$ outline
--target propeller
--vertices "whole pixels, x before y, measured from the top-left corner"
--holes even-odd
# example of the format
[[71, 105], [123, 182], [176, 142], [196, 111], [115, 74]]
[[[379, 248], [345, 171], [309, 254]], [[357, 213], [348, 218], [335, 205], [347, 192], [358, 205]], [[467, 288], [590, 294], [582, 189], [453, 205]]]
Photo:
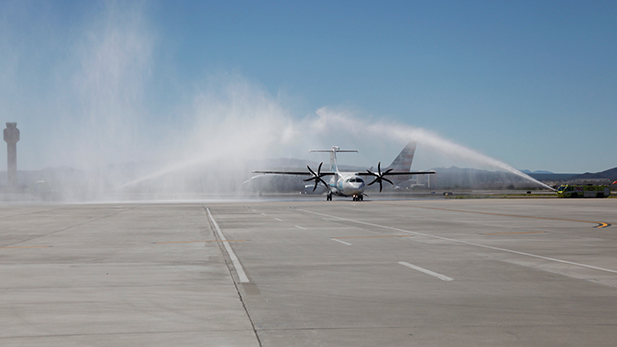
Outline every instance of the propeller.
[[315, 181], [315, 185], [313, 189], [313, 191], [315, 191], [320, 181], [322, 183], [326, 186], [327, 189], [328, 185], [322, 178], [322, 177], [326, 175], [320, 173], [323, 162], [321, 162], [318, 168], [317, 173], [314, 171], [307, 165], [307, 167], [310, 172], [313, 176], [313, 177], [306, 179], [303, 180], [307, 182], [313, 180]]
[[380, 188], [380, 192], [381, 192], [383, 187], [382, 185], [382, 181], [384, 181], [388, 182], [393, 185], [395, 184], [390, 180], [384, 177], [386, 175], [391, 171], [394, 169], [389, 169], [382, 173], [380, 167], [380, 161], [378, 164], [378, 173], [375, 173], [369, 170], [367, 170], [368, 173], [375, 177], [375, 179], [370, 183], [367, 185], [369, 186], [375, 183], [379, 183]]

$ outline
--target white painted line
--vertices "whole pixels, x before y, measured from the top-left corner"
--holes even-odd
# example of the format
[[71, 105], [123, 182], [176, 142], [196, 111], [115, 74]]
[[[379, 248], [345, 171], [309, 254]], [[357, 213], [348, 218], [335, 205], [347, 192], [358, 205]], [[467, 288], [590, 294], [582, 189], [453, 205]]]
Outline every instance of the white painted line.
[[268, 215], [264, 213], [260, 213], [264, 216], [266, 216]]
[[386, 226], [350, 219], [325, 214], [302, 209], [297, 209], [297, 210], [313, 214], [337, 219], [380, 228], [398, 231], [410, 234], [428, 237], [456, 243], [462, 244], [506, 252], [531, 257], [556, 262], [601, 271], [617, 274], [617, 270], [608, 269], [585, 264], [577, 263], [533, 254], [497, 247], [485, 245], [459, 240], [443, 237], [417, 232], [410, 231], [392, 227]]
[[300, 229], [303, 230], [308, 230], [306, 228], [296, 225], [294, 225], [295, 227]]
[[428, 270], [405, 262], [399, 262], [399, 264], [410, 268], [424, 273], [438, 278], [444, 281], [453, 281], [453, 278]]
[[273, 218], [276, 220], [281, 222], [284, 220], [277, 218]]
[[350, 246], [353, 244], [349, 243], [346, 242], [335, 238], [331, 238], [331, 240], [336, 241], [343, 244]]
[[220, 229], [218, 225], [212, 216], [209, 208], [206, 208], [207, 213], [209, 218], [214, 226], [218, 236], [224, 242], [222, 242], [232, 262], [241, 283], [246, 283], [250, 282], [243, 268], [228, 242]]

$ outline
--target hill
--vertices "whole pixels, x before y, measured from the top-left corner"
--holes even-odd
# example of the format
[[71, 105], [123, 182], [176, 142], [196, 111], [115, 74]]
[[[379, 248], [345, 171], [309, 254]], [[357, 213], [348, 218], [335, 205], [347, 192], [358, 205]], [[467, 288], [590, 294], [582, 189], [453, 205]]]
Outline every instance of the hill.
[[590, 173], [588, 172], [583, 174], [577, 175], [572, 177], [572, 179], [606, 179], [611, 181], [612, 182], [617, 181], [617, 167], [610, 169], [597, 173]]

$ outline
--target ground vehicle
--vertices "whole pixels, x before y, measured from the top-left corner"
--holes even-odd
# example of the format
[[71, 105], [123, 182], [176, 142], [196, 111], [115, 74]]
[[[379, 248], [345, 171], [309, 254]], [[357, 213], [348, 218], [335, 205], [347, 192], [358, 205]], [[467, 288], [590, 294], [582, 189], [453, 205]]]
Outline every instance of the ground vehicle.
[[563, 198], [602, 198], [610, 196], [610, 189], [608, 185], [579, 184], [567, 184], [559, 187], [557, 191], [558, 197]]

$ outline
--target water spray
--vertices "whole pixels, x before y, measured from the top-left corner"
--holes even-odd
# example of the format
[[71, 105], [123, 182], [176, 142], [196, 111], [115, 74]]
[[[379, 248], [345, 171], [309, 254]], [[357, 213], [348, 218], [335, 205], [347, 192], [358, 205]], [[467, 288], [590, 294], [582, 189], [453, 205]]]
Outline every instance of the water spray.
[[449, 141], [426, 130], [400, 124], [389, 124], [362, 119], [350, 112], [323, 108], [304, 118], [295, 115], [264, 87], [232, 73], [205, 77], [203, 83], [197, 82], [195, 94], [182, 95], [180, 105], [169, 105], [170, 113], [149, 111], [148, 92], [153, 77], [156, 36], [152, 33], [140, 6], [119, 7], [122, 3], [110, 2], [100, 18], [95, 18], [82, 31], [89, 33], [78, 38], [64, 58], [49, 61], [64, 61], [47, 70], [60, 72], [41, 106], [50, 122], [48, 143], [42, 155], [45, 166], [68, 166], [69, 170], [59, 170], [46, 181], [54, 182], [54, 188], [68, 199], [97, 201], [125, 192], [152, 196], [237, 189], [255, 167], [250, 167], [261, 159], [285, 156], [298, 156], [309, 148], [359, 144], [405, 145], [411, 138], [426, 147], [455, 158], [460, 158], [509, 172], [549, 189], [553, 189], [500, 161]]
[[[336, 128], [346, 128], [360, 137], [368, 135], [381, 138], [398, 138], [400, 143], [405, 143], [411, 139], [426, 147], [431, 148], [450, 157], [459, 159], [463, 159], [505, 171], [530, 181], [547, 189], [555, 191], [555, 189], [541, 182], [503, 162], [443, 138], [438, 135], [424, 129], [400, 124], [371, 123], [357, 119], [348, 114], [333, 111], [327, 108], [323, 108], [317, 111], [319, 119], [314, 123], [319, 126], [326, 124]], [[349, 127], [350, 123], [354, 126]]]

